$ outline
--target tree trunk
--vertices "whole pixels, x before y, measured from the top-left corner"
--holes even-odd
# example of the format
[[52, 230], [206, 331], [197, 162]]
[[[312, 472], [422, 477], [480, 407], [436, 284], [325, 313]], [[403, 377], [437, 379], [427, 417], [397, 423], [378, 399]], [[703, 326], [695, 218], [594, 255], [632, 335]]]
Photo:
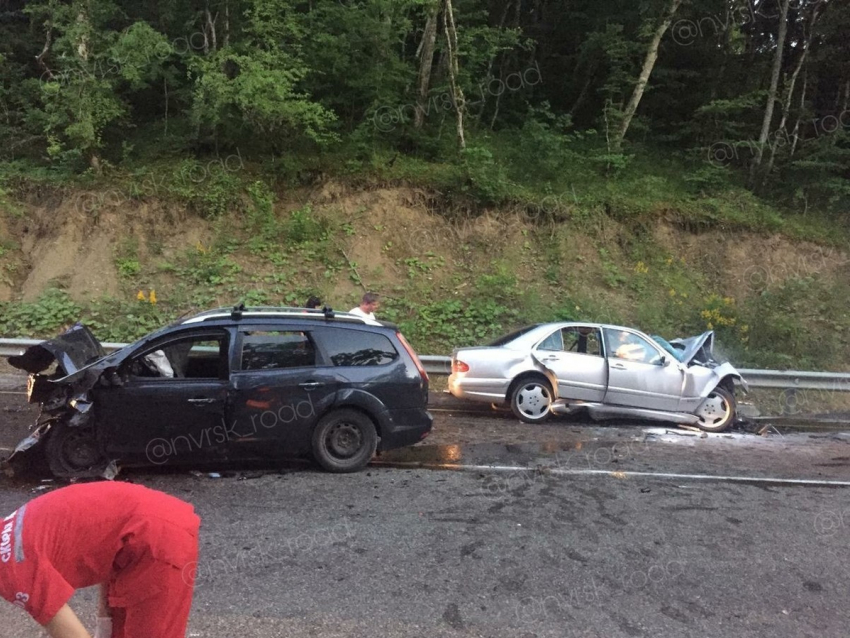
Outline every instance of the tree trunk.
[[643, 67], [631, 98], [625, 110], [623, 118], [614, 141], [615, 148], [618, 152], [627, 133], [631, 122], [637, 109], [657, 59], [659, 46], [664, 35], [669, 28], [682, 0], [671, 0], [669, 10], [656, 30], [647, 52]]
[[770, 88], [761, 131], [756, 148], [756, 155], [750, 170], [750, 188], [753, 186], [763, 158], [764, 146], [769, 135], [781, 72], [785, 41], [787, 32], [787, 22], [790, 0], [782, 0], [776, 52], [774, 58]]
[[204, 42], [205, 44], [204, 49], [205, 55], [209, 53], [210, 47], [214, 53], [217, 49], [217, 36], [215, 27], [215, 23], [217, 20], [218, 14], [213, 18], [208, 7], [205, 10], [206, 24], [204, 30]]
[[596, 69], [596, 64], [594, 62], [588, 66], [587, 75], [585, 82], [578, 97], [572, 106], [569, 111], [569, 115], [573, 116], [583, 104], [588, 94], [591, 85], [595, 77]]
[[45, 56], [49, 53], [52, 39], [52, 29], [49, 25], [46, 31], [45, 44], [40, 54], [36, 57], [36, 61], [40, 67], [44, 69], [42, 76], [43, 78], [46, 73], [48, 79], [53, 81], [54, 75], [44, 60]]
[[445, 0], [444, 11], [444, 26], [447, 43], [449, 75], [452, 94], [457, 117], [457, 133], [459, 145], [462, 151], [466, 148], [463, 119], [465, 107], [465, 98], [457, 78], [459, 71], [457, 44], [457, 33], [451, 0]]
[[[80, 67], [90, 72], [88, 63], [89, 59], [89, 35], [91, 31], [91, 26], [86, 8], [81, 8], [76, 18], [77, 22], [81, 29], [79, 38], [76, 43], [76, 52], [80, 60]], [[99, 175], [102, 173], [102, 168], [95, 142], [89, 148], [90, 155], [89, 160], [90, 167]]]
[[[803, 48], [795, 68], [791, 76], [784, 101], [781, 119], [780, 123], [777, 129], [777, 133], [783, 132], [786, 126], [791, 107], [792, 100], [797, 79], [803, 67], [809, 51], [819, 16], [818, 11], [818, 5], [815, 5], [810, 18], [809, 32], [806, 37], [803, 43]], [[773, 170], [779, 140], [775, 140], [771, 145], [771, 150], [770, 159], [764, 177], [765, 182]]]
[[436, 39], [439, 4], [432, 9], [428, 17], [425, 28], [421, 48], [421, 57], [419, 74], [417, 101], [414, 126], [418, 129], [422, 127], [425, 117], [425, 107], [427, 103]]
[[164, 126], [164, 136], [168, 137], [167, 136], [168, 122], [169, 98], [168, 91], [167, 78], [165, 77], [163, 78], [164, 92], [165, 101]]
[[[488, 87], [492, 77], [492, 70], [498, 54], [494, 54], [489, 57], [487, 70], [484, 77]], [[507, 0], [501, 15], [499, 22], [499, 32], [503, 29], [513, 0]], [[479, 123], [483, 118], [486, 107], [487, 97], [488, 91], [481, 90], [481, 107], [479, 111], [478, 117]], [[500, 92], [497, 97], [495, 112], [490, 125], [491, 130], [494, 127], [499, 108], [499, 104]], [[502, 73], [500, 68], [500, 78]], [[516, 0], [519, 2], [522, 0]]]
[[800, 102], [800, 110], [798, 114], [792, 134], [792, 144], [790, 154], [793, 157], [795, 153], [799, 138], [800, 127], [805, 107], [805, 101], [808, 85], [807, 69], [804, 73], [803, 83]]
[[230, 29], [229, 12], [229, 4], [228, 0], [225, 0], [224, 9], [224, 29], [223, 48], [227, 48], [229, 44]]

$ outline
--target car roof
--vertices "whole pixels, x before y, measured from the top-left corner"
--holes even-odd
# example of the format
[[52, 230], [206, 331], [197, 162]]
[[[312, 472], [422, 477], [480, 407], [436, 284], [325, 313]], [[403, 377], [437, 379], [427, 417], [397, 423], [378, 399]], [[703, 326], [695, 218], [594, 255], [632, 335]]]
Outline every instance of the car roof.
[[347, 312], [340, 312], [334, 311], [330, 308], [322, 309], [311, 309], [292, 307], [281, 307], [260, 306], [252, 307], [217, 308], [209, 310], [179, 321], [177, 325], [188, 325], [221, 320], [228, 322], [234, 321], [257, 320], [281, 320], [316, 321], [350, 323], [378, 327], [392, 327], [392, 325]]
[[557, 328], [562, 328], [574, 326], [578, 326], [629, 331], [627, 332], [643, 335], [641, 331], [635, 328], [594, 322], [576, 321], [560, 321], [540, 324], [500, 347], [510, 346], [525, 347], [542, 339], [542, 337]]

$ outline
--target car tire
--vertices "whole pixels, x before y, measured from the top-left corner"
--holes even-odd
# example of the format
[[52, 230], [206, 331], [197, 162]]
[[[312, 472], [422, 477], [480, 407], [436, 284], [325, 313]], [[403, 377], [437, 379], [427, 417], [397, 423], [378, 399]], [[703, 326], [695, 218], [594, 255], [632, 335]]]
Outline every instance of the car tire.
[[513, 386], [510, 395], [510, 407], [515, 416], [525, 423], [542, 423], [549, 417], [551, 404], [555, 398], [550, 383], [542, 377], [534, 376], [528, 376], [519, 379]]
[[724, 387], [718, 386], [711, 391], [695, 413], [700, 419], [695, 425], [706, 432], [721, 432], [731, 426], [736, 417], [736, 402], [734, 394]]
[[376, 450], [378, 438], [374, 423], [368, 416], [356, 410], [342, 409], [330, 413], [321, 419], [314, 430], [312, 438], [312, 449], [314, 458], [325, 470], [336, 473], [356, 472], [364, 468], [372, 458]]
[[52, 426], [47, 435], [45, 453], [51, 473], [58, 478], [72, 478], [100, 476], [106, 468], [108, 463], [101, 453], [93, 429], [89, 427], [71, 427], [63, 423], [59, 423]]

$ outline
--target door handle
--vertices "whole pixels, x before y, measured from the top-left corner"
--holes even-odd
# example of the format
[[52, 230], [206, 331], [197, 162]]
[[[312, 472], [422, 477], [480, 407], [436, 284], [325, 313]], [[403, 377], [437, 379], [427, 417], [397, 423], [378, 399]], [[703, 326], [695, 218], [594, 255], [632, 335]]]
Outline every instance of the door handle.
[[209, 404], [213, 403], [217, 400], [213, 398], [193, 398], [188, 400], [188, 402], [197, 405]]
[[626, 368], [625, 364], [619, 363], [614, 363], [610, 365], [612, 366], [610, 367], [621, 370], [625, 370]]
[[558, 357], [553, 355], [549, 355], [551, 356], [542, 357], [541, 360], [544, 361], [553, 361], [558, 359]]
[[299, 387], [308, 390], [313, 390], [325, 385], [325, 384], [321, 382], [312, 381], [310, 382], [304, 382], [299, 384]]

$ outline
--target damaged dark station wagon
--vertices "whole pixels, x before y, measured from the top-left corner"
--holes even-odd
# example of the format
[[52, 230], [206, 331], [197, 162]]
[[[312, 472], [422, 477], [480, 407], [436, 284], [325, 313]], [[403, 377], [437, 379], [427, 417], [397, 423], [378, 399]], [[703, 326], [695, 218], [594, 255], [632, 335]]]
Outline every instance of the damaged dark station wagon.
[[57, 337], [30, 348], [22, 355], [8, 359], [12, 365], [29, 372], [28, 401], [42, 405], [33, 433], [18, 445], [10, 463], [43, 449], [52, 474], [61, 477], [97, 476], [112, 473], [117, 465], [191, 464], [312, 455], [324, 469], [334, 472], [353, 472], [365, 467], [376, 452], [415, 444], [430, 433], [433, 419], [427, 410], [429, 379], [414, 350], [393, 325], [327, 309], [239, 308], [211, 310], [179, 321], [107, 356], [89, 329], [79, 324]]

